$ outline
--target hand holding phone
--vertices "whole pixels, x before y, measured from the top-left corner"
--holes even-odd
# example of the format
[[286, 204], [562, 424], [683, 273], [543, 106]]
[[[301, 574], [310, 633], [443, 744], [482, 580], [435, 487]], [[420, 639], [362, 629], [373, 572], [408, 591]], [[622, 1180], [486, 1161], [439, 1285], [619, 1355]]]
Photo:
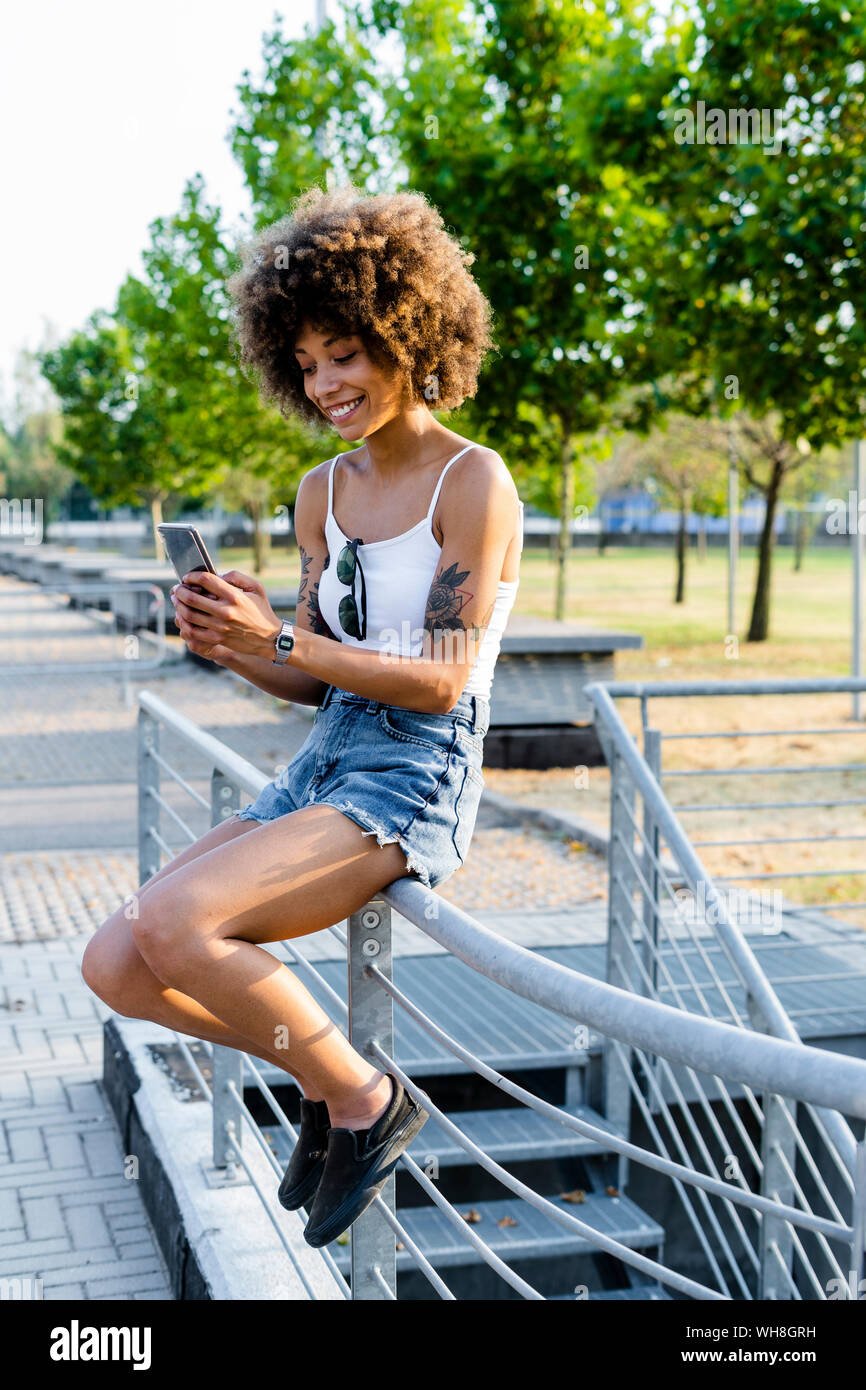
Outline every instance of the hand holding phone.
[[[201, 536], [194, 525], [179, 523], [163, 523], [157, 527], [162, 539], [167, 557], [177, 573], [179, 580], [183, 581], [185, 574], [195, 570], [205, 570], [215, 574], [216, 570]], [[202, 594], [208, 592], [200, 586], [192, 584], [188, 588]]]
[[[211, 602], [206, 609], [198, 609], [195, 604], [174, 599], [177, 586], [171, 590], [176, 612], [180, 603], [178, 627], [190, 650], [225, 666], [237, 655], [272, 656], [274, 639], [281, 626], [259, 581], [233, 570], [219, 577], [196, 527], [184, 524], [162, 524], [158, 527], [168, 556], [185, 588], [208, 598]], [[195, 570], [212, 574], [217, 582], [209, 588], [185, 582], [185, 576]], [[226, 584], [237, 591], [237, 597], [230, 598], [225, 591]], [[222, 606], [218, 609], [211, 606], [215, 601]]]

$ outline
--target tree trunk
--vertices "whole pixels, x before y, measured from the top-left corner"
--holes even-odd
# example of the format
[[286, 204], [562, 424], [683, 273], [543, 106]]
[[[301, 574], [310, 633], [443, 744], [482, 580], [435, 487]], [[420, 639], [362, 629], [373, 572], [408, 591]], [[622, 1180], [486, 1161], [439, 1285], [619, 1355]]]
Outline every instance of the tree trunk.
[[767, 640], [769, 633], [770, 586], [775, 534], [774, 525], [779, 494], [784, 476], [784, 463], [774, 459], [771, 477], [765, 493], [765, 517], [759, 545], [759, 562], [751, 618], [746, 640], [752, 642]]
[[260, 575], [265, 570], [269, 548], [269, 537], [262, 527], [262, 506], [258, 503], [254, 503], [249, 506], [253, 525], [253, 570], [256, 575]]
[[680, 499], [680, 514], [676, 545], [676, 571], [675, 604], [684, 602], [687, 541], [688, 500], [687, 494], [683, 494]]
[[805, 506], [798, 508], [796, 517], [794, 543], [794, 561], [793, 568], [795, 572], [801, 571], [807, 542], [807, 514]]
[[150, 497], [150, 508], [154, 554], [156, 560], [165, 560], [165, 554], [160, 534], [157, 529], [158, 525], [162, 523], [163, 519], [162, 503], [166, 494], [159, 493]]
[[555, 618], [560, 621], [564, 619], [565, 613], [567, 577], [567, 564], [572, 542], [571, 524], [573, 517], [574, 475], [573, 462], [573, 444], [570, 430], [563, 422], [560, 465], [560, 525], [558, 541], [555, 605]]

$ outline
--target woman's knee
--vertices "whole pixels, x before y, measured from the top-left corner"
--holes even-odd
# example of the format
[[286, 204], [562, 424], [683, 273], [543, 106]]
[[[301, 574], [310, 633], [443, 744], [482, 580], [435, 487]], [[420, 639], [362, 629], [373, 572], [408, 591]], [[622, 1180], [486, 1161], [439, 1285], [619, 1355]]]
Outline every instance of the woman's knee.
[[142, 1017], [141, 1010], [153, 986], [153, 976], [134, 945], [130, 931], [110, 930], [103, 928], [90, 939], [83, 954], [81, 966], [82, 977], [89, 988], [117, 1013], [131, 1017]]

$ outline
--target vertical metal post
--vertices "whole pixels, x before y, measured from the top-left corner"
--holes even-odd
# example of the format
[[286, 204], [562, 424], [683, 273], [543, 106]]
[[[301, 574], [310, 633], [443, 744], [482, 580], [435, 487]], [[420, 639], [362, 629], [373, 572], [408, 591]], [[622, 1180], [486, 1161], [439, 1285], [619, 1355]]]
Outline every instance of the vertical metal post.
[[[374, 1039], [389, 1056], [394, 1056], [393, 1001], [375, 980], [364, 972], [371, 962], [390, 980], [392, 975], [391, 908], [382, 898], [375, 898], [348, 919], [348, 983], [349, 1039], [358, 1052], [378, 1066], [369, 1046]], [[350, 1228], [352, 1300], [384, 1300], [386, 1295], [375, 1275], [377, 1270], [390, 1290], [396, 1294], [396, 1240], [394, 1232], [374, 1205], [359, 1217]], [[395, 1173], [391, 1173], [379, 1196], [392, 1212], [396, 1212], [395, 1193]]]
[[[609, 984], [633, 991], [635, 967], [627, 941], [631, 939], [634, 907], [635, 872], [623, 847], [634, 845], [634, 826], [629, 814], [634, 815], [635, 788], [621, 755], [614, 751], [611, 769], [610, 843], [608, 854], [609, 878], [606, 977]], [[624, 1045], [619, 1049], [612, 1038], [605, 1041], [603, 1073], [604, 1114], [627, 1138], [630, 1130], [631, 1093], [629, 1077], [632, 1066], [632, 1049]], [[619, 1161], [619, 1188], [625, 1189], [629, 1161], [621, 1155]]]
[[239, 798], [239, 788], [224, 775], [219, 769], [214, 769], [211, 776], [211, 826], [215, 827], [232, 816], [238, 808], [236, 804]]
[[[132, 689], [129, 677], [129, 663], [130, 659], [121, 642], [121, 647], [123, 659], [123, 665], [121, 673], [121, 692], [125, 709], [131, 709], [133, 705]], [[113, 621], [112, 636], [116, 637], [120, 636], [120, 628], [116, 606], [116, 591], [112, 591], [109, 597], [110, 609]], [[133, 636], [133, 641], [138, 641], [137, 636]]]
[[[233, 1180], [235, 1173], [236, 1158], [229, 1140], [230, 1132], [240, 1147], [243, 1139], [242, 1102], [243, 1090], [243, 1054], [237, 1049], [225, 1047], [215, 1043], [212, 1050], [213, 1073], [212, 1078], [213, 1110], [212, 1123], [213, 1167], [226, 1169], [226, 1179]], [[220, 770], [214, 768], [211, 778], [211, 826], [220, 824], [234, 813], [237, 788]], [[230, 1088], [233, 1082], [237, 1094]]]
[[[642, 957], [644, 969], [650, 978], [653, 998], [658, 998], [657, 986], [659, 931], [659, 875], [657, 865], [660, 854], [660, 838], [659, 829], [649, 805], [644, 801], [643, 816], [643, 827], [645, 842], [654, 857], [650, 859], [650, 853], [645, 850], [644, 859], [644, 874], [651, 891], [651, 896], [644, 901], [644, 938]], [[644, 755], [650, 770], [660, 785], [661, 779], [661, 734], [659, 730], [647, 728], [644, 732]]]
[[[763, 1122], [761, 1141], [761, 1155], [762, 1167], [760, 1195], [793, 1206], [796, 1194], [789, 1173], [795, 1171], [796, 1149], [797, 1102], [790, 1098], [764, 1092], [762, 1096]], [[794, 1246], [791, 1225], [784, 1219], [762, 1214], [760, 1218], [760, 1258], [758, 1300], [790, 1300], [790, 1286], [783, 1276], [781, 1266], [792, 1272]], [[750, 1025], [756, 1032], [771, 1033], [751, 992], [747, 992], [747, 1006]], [[790, 1106], [790, 1119], [785, 1116]]]
[[[853, 445], [853, 519], [849, 508], [849, 527], [851, 531], [853, 592], [851, 675], [858, 678], [863, 674], [862, 609], [863, 545], [860, 523], [860, 505], [863, 494], [863, 451], [862, 442], [858, 440]], [[854, 691], [852, 695], [852, 717], [858, 721], [862, 716], [862, 691]]]
[[160, 810], [158, 802], [150, 794], [151, 790], [158, 792], [160, 783], [159, 766], [151, 754], [159, 751], [159, 724], [143, 707], [139, 707], [138, 718], [138, 822], [139, 886], [160, 870], [160, 849], [150, 833], [151, 829], [159, 830]]
[[728, 516], [729, 520], [728, 551], [728, 635], [736, 634], [736, 575], [738, 552], [739, 494], [739, 480], [733, 431], [733, 427], [729, 426]]

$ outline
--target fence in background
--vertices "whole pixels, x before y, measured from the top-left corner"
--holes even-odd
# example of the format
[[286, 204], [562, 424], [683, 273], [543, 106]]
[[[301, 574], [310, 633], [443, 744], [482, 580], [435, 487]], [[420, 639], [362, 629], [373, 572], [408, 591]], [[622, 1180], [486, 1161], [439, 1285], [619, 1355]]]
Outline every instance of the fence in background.
[[[0, 599], [2, 677], [93, 674], [120, 677], [126, 703], [132, 704], [130, 681], [162, 667], [179, 657], [166, 640], [166, 599], [159, 585], [133, 581], [120, 585], [108, 581], [28, 585], [4, 591]], [[70, 644], [79, 644], [84, 631], [92, 634], [94, 658], [85, 662], [67, 659]], [[54, 633], [49, 624], [54, 611], [64, 613], [64, 629]], [[79, 622], [70, 622], [70, 608]]]

